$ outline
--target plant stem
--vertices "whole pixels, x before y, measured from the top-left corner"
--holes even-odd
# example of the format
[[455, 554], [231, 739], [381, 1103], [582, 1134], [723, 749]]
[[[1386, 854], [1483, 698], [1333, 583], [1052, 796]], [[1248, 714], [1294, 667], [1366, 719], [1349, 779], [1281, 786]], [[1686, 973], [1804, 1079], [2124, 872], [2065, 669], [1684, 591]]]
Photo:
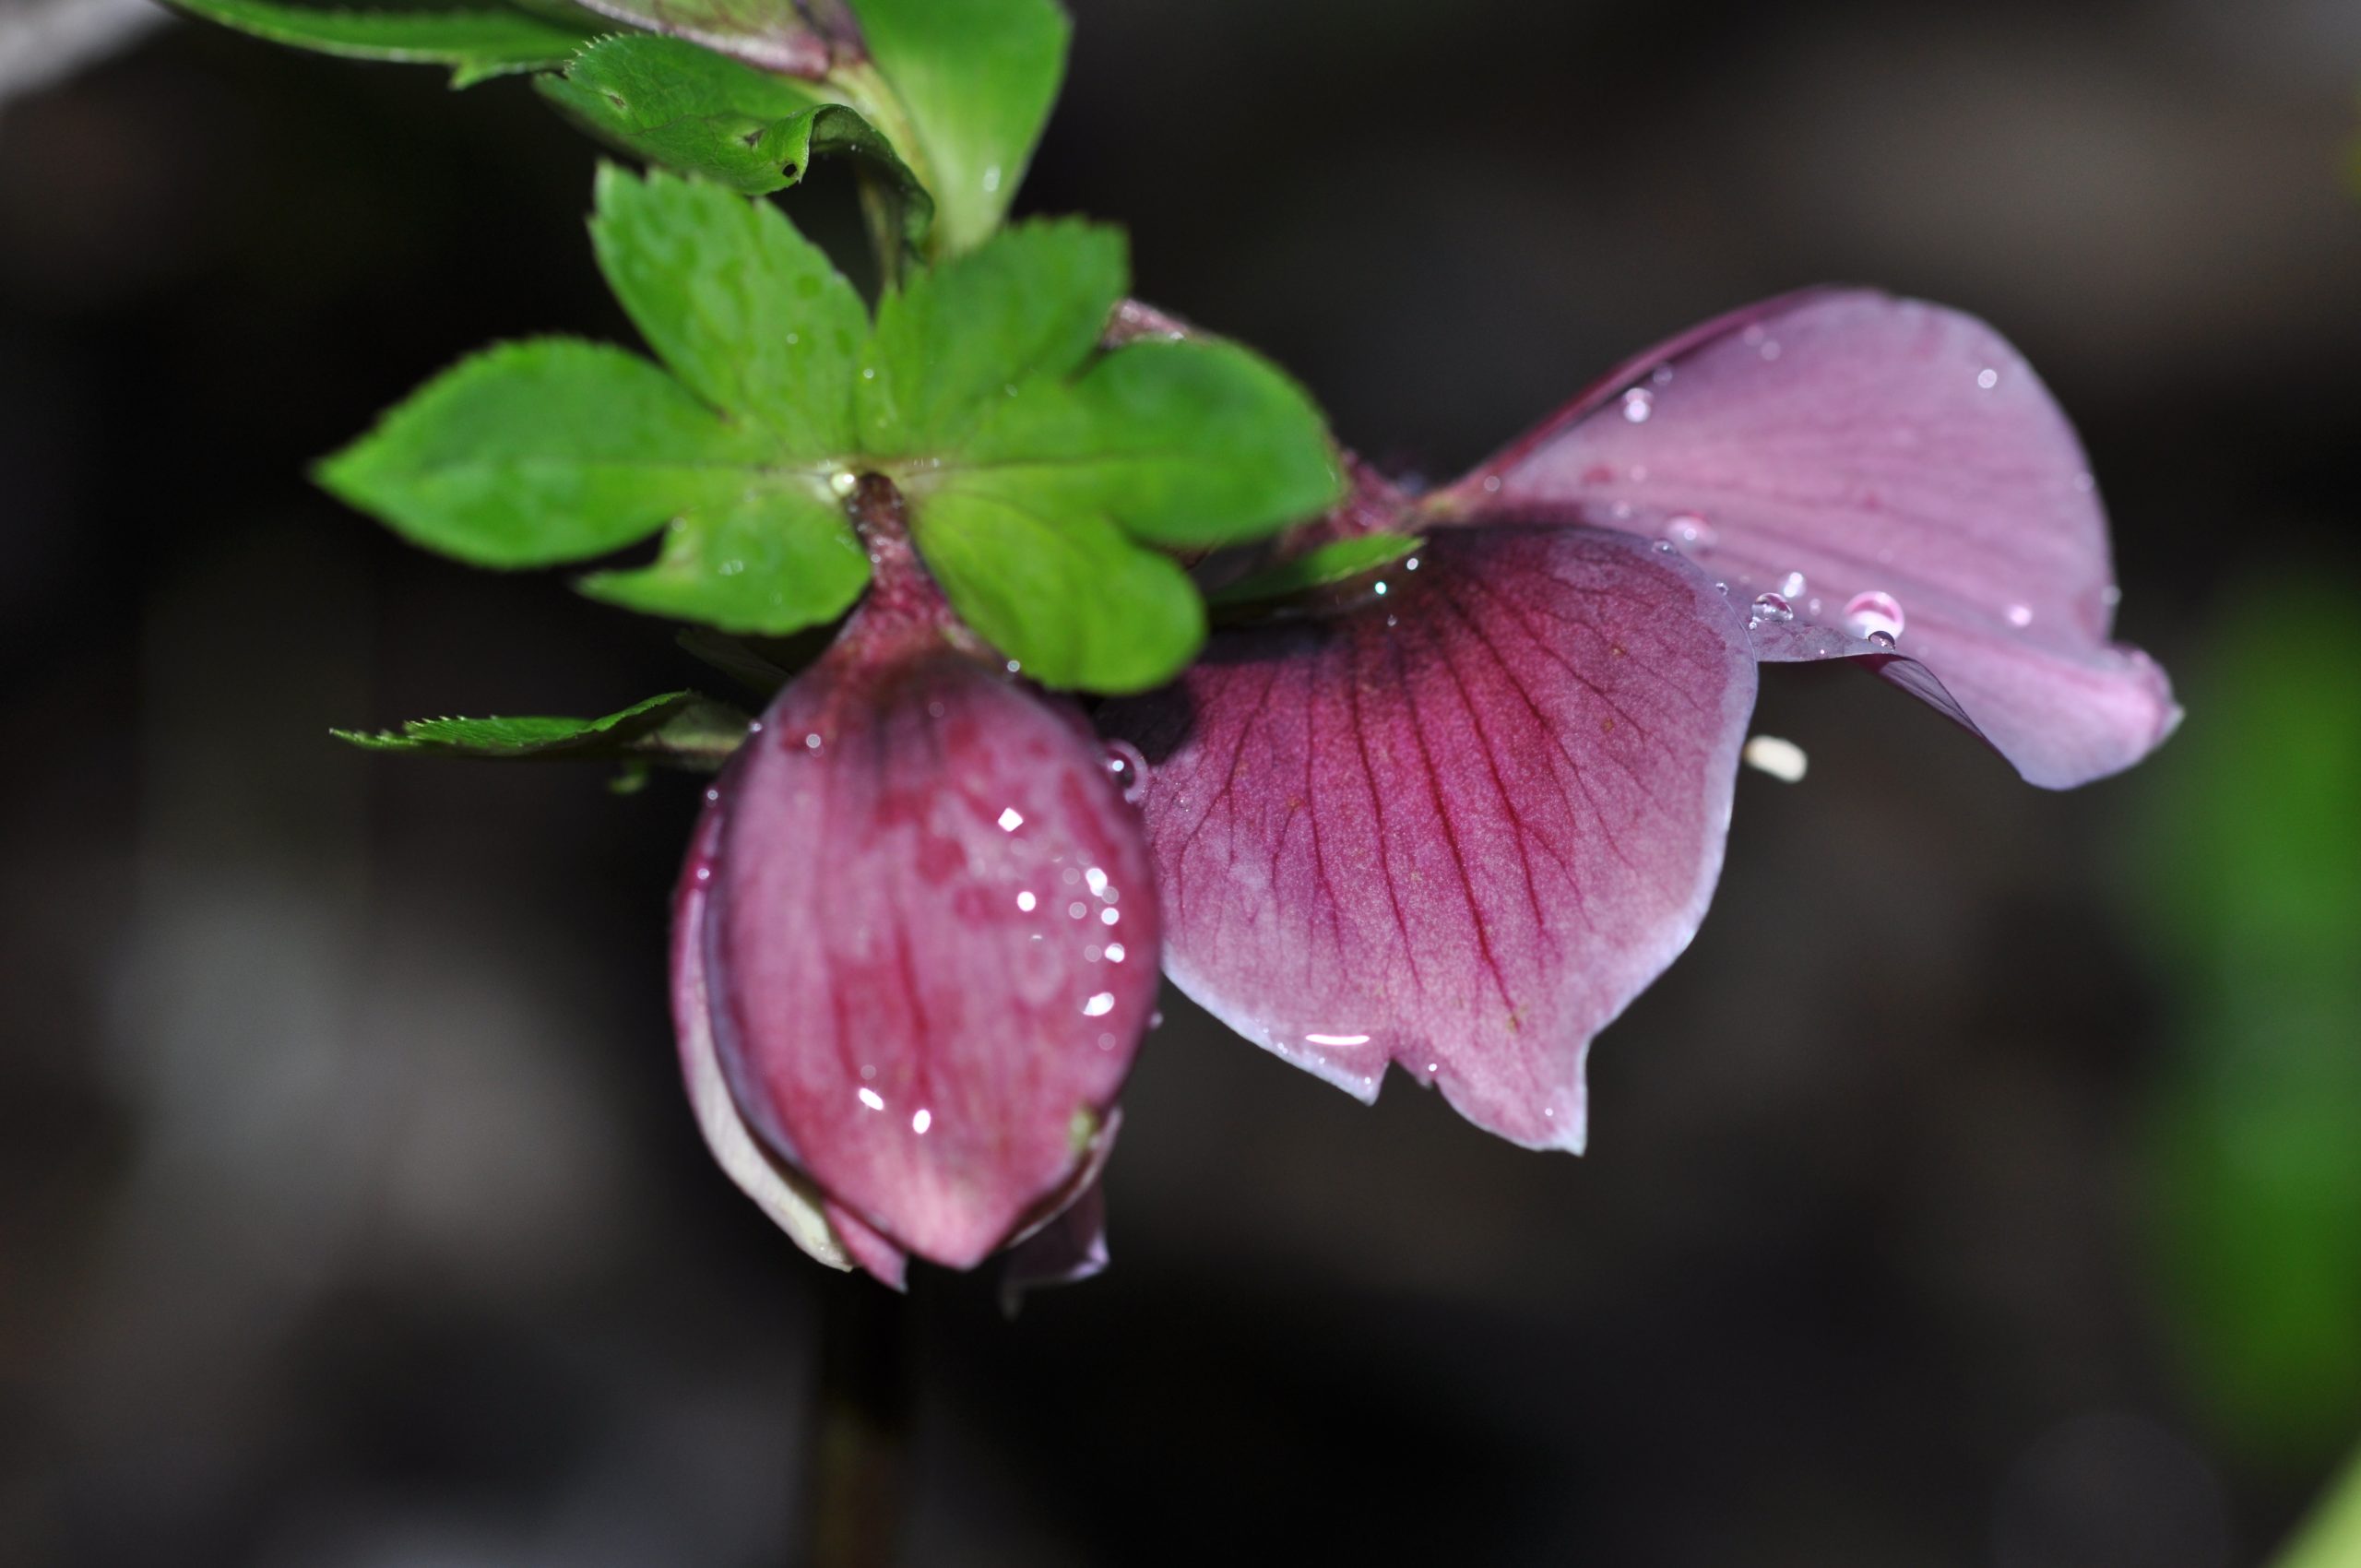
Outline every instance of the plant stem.
[[2332, 1482], [2287, 1549], [2275, 1561], [2273, 1568], [2353, 1568], [2361, 1562], [2361, 1453], [2357, 1453], [2338, 1479]]
[[910, 1400], [907, 1360], [908, 1300], [858, 1273], [826, 1279], [823, 1285], [815, 1427], [806, 1512], [809, 1526], [808, 1568], [889, 1568], [895, 1558], [903, 1499]]

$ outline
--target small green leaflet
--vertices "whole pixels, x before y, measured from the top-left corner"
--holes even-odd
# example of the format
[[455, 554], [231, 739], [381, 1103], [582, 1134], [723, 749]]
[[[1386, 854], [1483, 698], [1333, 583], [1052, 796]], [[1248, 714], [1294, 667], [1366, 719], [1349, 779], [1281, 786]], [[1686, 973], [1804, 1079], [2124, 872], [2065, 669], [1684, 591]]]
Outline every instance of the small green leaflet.
[[1409, 554], [1422, 543], [1418, 537], [1379, 532], [1334, 540], [1250, 576], [1208, 595], [1209, 603], [1217, 609], [1242, 607], [1291, 598], [1362, 576]]
[[935, 196], [942, 252], [954, 255], [975, 246], [1002, 224], [1059, 94], [1072, 27], [1056, 0], [858, 0], [856, 6], [882, 94], [858, 65], [835, 73], [849, 99], [884, 127]]
[[454, 88], [464, 88], [492, 77], [555, 67], [569, 60], [587, 36], [586, 30], [517, 10], [461, 4], [447, 8], [354, 11], [265, 0], [171, 0], [189, 14], [270, 42], [358, 59], [445, 65], [452, 69]]
[[536, 90], [594, 135], [645, 161], [706, 177], [748, 196], [764, 194], [794, 184], [822, 154], [864, 159], [899, 199], [906, 241], [916, 247], [931, 221], [932, 200], [887, 140], [855, 111], [825, 98], [816, 85], [757, 69], [677, 39], [644, 34], [624, 34], [600, 39], [584, 47], [561, 74], [535, 77]]
[[655, 696], [613, 714], [593, 719], [545, 717], [421, 719], [406, 722], [399, 730], [378, 732], [331, 731], [337, 738], [364, 749], [488, 759], [557, 758], [660, 765], [698, 771], [716, 771], [743, 740], [749, 720], [743, 711], [686, 690]]
[[1339, 497], [1342, 476], [1319, 413], [1294, 383], [1241, 347], [1216, 340], [1146, 340], [1102, 352], [1097, 341], [1128, 281], [1120, 234], [1073, 220], [1023, 224], [888, 292], [873, 326], [848, 284], [773, 206], [700, 182], [604, 170], [592, 234], [601, 269], [665, 369], [622, 350], [555, 339], [498, 348], [445, 373], [319, 470], [324, 485], [421, 543], [478, 564], [517, 567], [587, 560], [665, 530], [653, 562], [587, 576], [582, 590], [607, 601], [743, 634], [779, 636], [836, 618], [860, 596], [871, 566], [841, 505], [863, 473], [891, 478], [906, 503], [913, 543], [961, 616], [1037, 680], [1054, 686], [1126, 693], [1155, 685], [1184, 667], [1205, 634], [1203, 601], [1161, 548], [1249, 542], [1323, 510]]

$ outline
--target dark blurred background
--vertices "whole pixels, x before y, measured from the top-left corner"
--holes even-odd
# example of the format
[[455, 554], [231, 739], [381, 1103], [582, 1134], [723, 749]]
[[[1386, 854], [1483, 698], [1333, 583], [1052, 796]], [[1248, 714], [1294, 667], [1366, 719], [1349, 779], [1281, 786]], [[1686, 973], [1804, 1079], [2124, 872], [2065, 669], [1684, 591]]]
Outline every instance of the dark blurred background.
[[[1074, 78], [1025, 200], [1128, 222], [1145, 295], [1272, 351], [1317, 390], [1347, 438], [1395, 470], [1447, 476], [1655, 337], [1751, 298], [1823, 279], [1872, 281], [1981, 313], [2023, 347], [2082, 426], [2116, 519], [2125, 635], [2174, 671], [2190, 718], [2148, 767], [2071, 795], [2039, 793], [1917, 704], [1845, 671], [1769, 670], [1758, 727], [1807, 748], [1804, 784], [1743, 778], [1724, 887], [1694, 950], [1596, 1048], [1590, 1156], [1513, 1150], [1399, 1081], [1370, 1111], [1169, 1003], [1138, 1071], [1111, 1175], [1113, 1271], [1001, 1320], [988, 1282], [922, 1270], [895, 1322], [912, 1344], [905, 1560], [924, 1565], [1312, 1562], [2210, 1568], [2262, 1562], [2361, 1430], [2361, 207], [2350, 173], [2361, 29], [2355, 0], [1809, 1], [1079, 0]], [[172, 22], [46, 89], [0, 76], [0, 1562], [302, 1568], [789, 1564], [803, 1549], [823, 1276], [710, 1168], [676, 1086], [662, 982], [666, 896], [694, 801], [685, 778], [617, 799], [596, 772], [363, 758], [325, 731], [443, 712], [599, 712], [706, 676], [658, 624], [416, 554], [305, 486], [302, 469], [430, 372], [495, 336], [625, 333], [583, 242], [591, 149], [512, 81], [451, 96], [434, 72], [338, 64]]]

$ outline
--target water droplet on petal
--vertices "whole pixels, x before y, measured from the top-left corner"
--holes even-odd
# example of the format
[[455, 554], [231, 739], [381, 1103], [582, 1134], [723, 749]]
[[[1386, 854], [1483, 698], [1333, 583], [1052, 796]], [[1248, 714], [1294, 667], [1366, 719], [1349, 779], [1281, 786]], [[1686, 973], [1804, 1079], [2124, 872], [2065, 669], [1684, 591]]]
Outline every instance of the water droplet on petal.
[[911, 1129], [914, 1134], [923, 1135], [928, 1132], [931, 1124], [932, 1119], [931, 1111], [923, 1108], [915, 1112], [911, 1121]]
[[1711, 548], [1716, 540], [1716, 532], [1703, 517], [1692, 513], [1683, 513], [1670, 517], [1665, 524], [1666, 536], [1685, 552]]
[[1793, 617], [1792, 606], [1788, 600], [1776, 592], [1766, 592], [1757, 596], [1750, 605], [1750, 623], [1767, 622], [1783, 623], [1790, 621]]
[[1880, 630], [1870, 632], [1866, 639], [1873, 646], [1881, 649], [1892, 649], [1896, 645], [1896, 641], [1892, 634]]
[[1109, 943], [1105, 949], [1105, 956], [1109, 962], [1121, 963], [1126, 956], [1126, 949], [1121, 943]]
[[1003, 177], [1003, 172], [1000, 164], [988, 165], [983, 173], [981, 183], [983, 191], [987, 194], [997, 193], [1001, 187]]
[[2023, 604], [2009, 605], [2003, 614], [2011, 625], [2020, 628], [2027, 627], [2034, 620], [2034, 612], [2030, 607]]
[[874, 1090], [864, 1087], [857, 1091], [859, 1100], [864, 1106], [872, 1111], [884, 1111], [885, 1103], [881, 1096]]
[[1067, 911], [1071, 919], [1080, 920], [1086, 917], [1088, 911], [1086, 904], [1078, 900], [1070, 903]]
[[1017, 893], [1015, 900], [1017, 907], [1021, 912], [1031, 912], [1037, 906], [1038, 900], [1035, 894], [1027, 890]]
[[1654, 395], [1645, 388], [1635, 387], [1625, 391], [1622, 399], [1622, 411], [1624, 419], [1634, 424], [1645, 422], [1652, 416]]
[[997, 819], [998, 826], [1005, 832], [1013, 832], [1022, 826], [1026, 819], [1016, 809], [1012, 806], [1003, 810]]
[[1652, 374], [1651, 380], [1657, 386], [1668, 385], [1674, 378], [1675, 370], [1670, 364], [1657, 366]]
[[1112, 1010], [1115, 1004], [1114, 993], [1102, 992], [1093, 995], [1084, 1004], [1083, 1011], [1085, 1016], [1093, 1017], [1105, 1016]]
[[840, 497], [849, 497], [859, 486], [858, 477], [848, 471], [839, 470], [831, 476], [829, 481], [831, 489]]
[[1905, 617], [1902, 605], [1891, 595], [1880, 590], [1870, 590], [1857, 594], [1849, 600], [1844, 612], [1846, 628], [1853, 636], [1872, 638], [1881, 633], [1887, 640], [1884, 646], [1889, 646], [1904, 630]]
[[1987, 391], [1996, 387], [1999, 377], [1997, 369], [1987, 367], [1979, 371], [1976, 377], [1976, 384], [1979, 388]]
[[1160, 1028], [1164, 1021], [1164, 1016], [1159, 1009], [1151, 1012], [1146, 1027], [1151, 1030]]
[[1486, 493], [1498, 493], [1501, 487], [1501, 481], [1499, 475], [1487, 475], [1483, 481], [1482, 487]]
[[1144, 758], [1135, 747], [1120, 739], [1105, 742], [1105, 764], [1109, 774], [1118, 784], [1126, 801], [1136, 803], [1146, 786], [1146, 769]]
[[1803, 596], [1808, 588], [1807, 579], [1802, 572], [1790, 570], [1782, 580], [1777, 591], [1791, 601]]
[[821, 749], [824, 743], [822, 736], [815, 731], [806, 733], [803, 743], [807, 749], [815, 752]]

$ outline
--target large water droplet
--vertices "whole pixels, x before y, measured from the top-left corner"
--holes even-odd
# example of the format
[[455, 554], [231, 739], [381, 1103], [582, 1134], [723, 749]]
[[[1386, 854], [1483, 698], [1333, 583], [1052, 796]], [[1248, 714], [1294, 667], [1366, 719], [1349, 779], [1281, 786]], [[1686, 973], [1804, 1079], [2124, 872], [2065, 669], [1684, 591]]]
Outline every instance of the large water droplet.
[[1793, 618], [1792, 605], [1787, 599], [1775, 592], [1765, 592], [1756, 597], [1750, 607], [1750, 624], [1762, 622], [1786, 623]]
[[1866, 640], [1880, 649], [1892, 649], [1896, 645], [1896, 640], [1892, 634], [1880, 630], [1869, 632]]
[[1621, 406], [1623, 416], [1628, 422], [1635, 424], [1645, 422], [1653, 413], [1654, 394], [1644, 388], [1635, 387], [1628, 390], [1623, 394]]
[[1904, 630], [1905, 618], [1903, 607], [1892, 595], [1880, 590], [1870, 590], [1857, 594], [1848, 600], [1844, 612], [1846, 629], [1855, 636], [1872, 638], [1882, 633], [1889, 647]]

